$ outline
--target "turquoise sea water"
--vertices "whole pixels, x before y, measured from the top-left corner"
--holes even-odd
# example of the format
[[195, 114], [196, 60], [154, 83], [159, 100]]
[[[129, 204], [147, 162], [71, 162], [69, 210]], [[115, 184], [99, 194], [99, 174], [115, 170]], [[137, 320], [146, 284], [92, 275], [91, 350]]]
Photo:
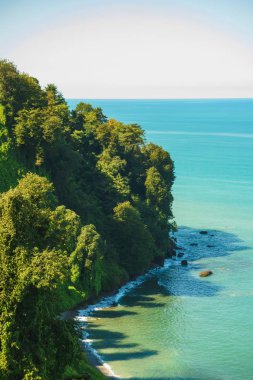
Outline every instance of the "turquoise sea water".
[[[125, 293], [118, 306], [96, 311], [89, 323], [89, 332], [95, 348], [117, 375], [124, 379], [189, 380], [253, 380], [253, 152], [253, 100], [91, 100], [91, 104], [102, 107], [106, 115], [128, 123], [138, 122], [145, 131], [147, 140], [155, 142], [170, 152], [176, 167], [176, 181], [174, 187], [174, 213], [179, 229], [177, 235], [178, 241], [190, 263], [187, 268], [181, 267], [178, 260], [173, 260], [170, 266], [155, 273], [139, 286]], [[214, 276], [199, 279], [198, 272], [203, 269], [212, 269]], [[209, 230], [207, 235], [198, 234], [201, 229]], [[74, 106], [77, 101], [69, 100], [70, 105]]]

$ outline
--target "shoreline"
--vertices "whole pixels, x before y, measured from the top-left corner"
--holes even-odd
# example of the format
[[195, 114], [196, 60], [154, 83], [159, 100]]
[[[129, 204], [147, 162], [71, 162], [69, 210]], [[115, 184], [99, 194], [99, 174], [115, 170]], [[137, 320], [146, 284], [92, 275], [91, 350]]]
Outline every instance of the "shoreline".
[[111, 380], [117, 380], [121, 378], [114, 373], [109, 364], [103, 361], [99, 354], [93, 347], [92, 342], [89, 338], [89, 331], [85, 327], [87, 321], [92, 315], [94, 311], [101, 309], [108, 308], [113, 306], [117, 306], [120, 299], [131, 290], [139, 286], [149, 278], [159, 271], [163, 270], [167, 268], [171, 265], [171, 259], [167, 258], [162, 266], [158, 266], [154, 268], [149, 269], [145, 274], [139, 276], [135, 279], [128, 282], [124, 285], [120, 287], [117, 291], [110, 295], [104, 296], [97, 300], [97, 303], [88, 305], [86, 303], [85, 308], [80, 308], [64, 313], [64, 318], [73, 318], [82, 325], [84, 326], [83, 338], [81, 342], [83, 349], [87, 356], [89, 363], [98, 370], [106, 377]]
[[83, 350], [84, 350], [88, 360], [90, 364], [94, 367], [110, 380], [118, 380], [121, 378], [116, 375], [113, 372], [110, 367], [110, 366], [103, 362], [95, 352], [91, 349], [86, 346], [83, 346]]

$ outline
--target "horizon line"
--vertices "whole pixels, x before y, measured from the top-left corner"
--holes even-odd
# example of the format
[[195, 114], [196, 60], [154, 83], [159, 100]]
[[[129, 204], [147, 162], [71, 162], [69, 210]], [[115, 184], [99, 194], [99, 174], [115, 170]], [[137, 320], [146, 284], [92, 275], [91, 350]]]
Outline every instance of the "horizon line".
[[65, 99], [77, 100], [81, 100], [85, 99], [90, 100], [160, 100], [158, 101], [165, 100], [253, 100], [253, 96], [251, 97], [221, 97], [213, 98], [209, 97], [197, 98], [199, 97], [193, 98], [129, 98], [131, 97], [125, 98], [103, 98], [85, 97], [66, 97]]

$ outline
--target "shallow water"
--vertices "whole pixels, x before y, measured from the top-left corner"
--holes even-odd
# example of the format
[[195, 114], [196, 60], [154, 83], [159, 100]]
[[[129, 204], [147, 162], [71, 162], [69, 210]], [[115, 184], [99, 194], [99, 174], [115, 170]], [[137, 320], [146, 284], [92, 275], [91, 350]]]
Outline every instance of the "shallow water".
[[[90, 336], [94, 341], [94, 346], [117, 375], [125, 379], [226, 380], [253, 380], [253, 363], [251, 358], [253, 349], [253, 164], [253, 100], [185, 100], [175, 101], [141, 100], [116, 101], [94, 100], [90, 103], [102, 107], [106, 115], [127, 122], [138, 122], [145, 130], [147, 139], [159, 144], [170, 152], [175, 162], [177, 178], [174, 187], [174, 214], [180, 228], [177, 234], [178, 241], [189, 261], [189, 267], [182, 267], [178, 260], [174, 260], [171, 266], [153, 273], [138, 287], [130, 289], [119, 301], [119, 306], [95, 311], [88, 323]], [[199, 278], [198, 273], [204, 269], [210, 269], [215, 273], [207, 278]], [[201, 229], [207, 229], [208, 235], [198, 234]], [[71, 106], [76, 101], [70, 101]]]

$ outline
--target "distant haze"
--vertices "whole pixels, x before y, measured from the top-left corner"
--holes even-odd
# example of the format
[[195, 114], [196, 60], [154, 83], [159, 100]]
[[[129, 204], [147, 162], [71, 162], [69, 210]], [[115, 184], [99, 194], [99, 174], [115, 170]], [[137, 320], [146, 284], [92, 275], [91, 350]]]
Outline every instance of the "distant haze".
[[253, 97], [253, 2], [244, 0], [237, 1], [213, 0], [180, 0], [176, 1], [154, 0], [117, 1], [97, 0], [90, 1], [82, 0], [46, 0], [42, 2], [26, 0], [1, 1], [0, 50], [1, 58], [7, 58], [15, 62], [20, 70], [39, 78], [42, 85], [55, 82], [65, 97], [74, 98], [208, 98]]

